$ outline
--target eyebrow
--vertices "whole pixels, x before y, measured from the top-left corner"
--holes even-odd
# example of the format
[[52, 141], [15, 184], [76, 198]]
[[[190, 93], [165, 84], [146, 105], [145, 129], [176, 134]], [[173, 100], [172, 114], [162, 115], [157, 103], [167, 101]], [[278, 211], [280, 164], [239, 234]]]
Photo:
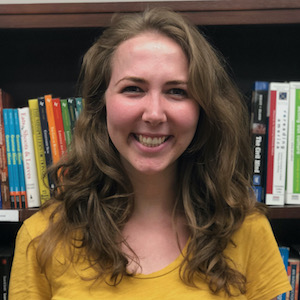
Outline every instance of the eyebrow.
[[[147, 80], [146, 80], [142, 78], [131, 76], [125, 77], [119, 80], [116, 84], [117, 85], [121, 82], [126, 80], [131, 81], [137, 83], [147, 83]], [[165, 83], [167, 85], [187, 85], [188, 83], [188, 82], [180, 80], [172, 80]]]

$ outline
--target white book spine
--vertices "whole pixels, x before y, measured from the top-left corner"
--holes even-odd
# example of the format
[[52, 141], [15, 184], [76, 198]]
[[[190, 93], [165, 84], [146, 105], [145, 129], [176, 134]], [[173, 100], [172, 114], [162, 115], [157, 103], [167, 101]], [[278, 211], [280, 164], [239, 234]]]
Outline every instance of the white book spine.
[[290, 82], [290, 89], [289, 112], [289, 122], [288, 141], [287, 164], [287, 174], [286, 197], [286, 204], [300, 204], [300, 82]]
[[[284, 205], [285, 201], [286, 166], [287, 150], [288, 121], [289, 97], [289, 83], [278, 83], [272, 82], [270, 85], [270, 90], [269, 92], [271, 100], [269, 101], [276, 99], [274, 115], [273, 124], [269, 124], [270, 129], [269, 134], [274, 135], [274, 137], [271, 144], [268, 144], [268, 147], [271, 147], [271, 161], [269, 161], [270, 157], [268, 154], [268, 171], [267, 176], [271, 176], [270, 180], [267, 180], [267, 184], [266, 205]], [[273, 168], [269, 168], [269, 164], [271, 164]], [[271, 180], [271, 186], [268, 186]], [[271, 110], [270, 114], [272, 114]]]
[[22, 146], [23, 154], [23, 158], [25, 177], [28, 207], [39, 207], [41, 203], [40, 200], [39, 187], [38, 183], [37, 170], [35, 158], [35, 153], [33, 143], [32, 129], [31, 125], [29, 107], [18, 108], [19, 119], [20, 121], [20, 129]]

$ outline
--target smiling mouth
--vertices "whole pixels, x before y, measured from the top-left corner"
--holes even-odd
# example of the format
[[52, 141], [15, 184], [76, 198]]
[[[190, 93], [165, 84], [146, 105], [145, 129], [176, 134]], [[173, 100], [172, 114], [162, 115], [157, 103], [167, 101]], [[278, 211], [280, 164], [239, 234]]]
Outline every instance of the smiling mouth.
[[155, 147], [159, 146], [165, 142], [169, 137], [169, 136], [152, 137], [140, 135], [134, 135], [135, 139], [143, 145], [147, 147]]

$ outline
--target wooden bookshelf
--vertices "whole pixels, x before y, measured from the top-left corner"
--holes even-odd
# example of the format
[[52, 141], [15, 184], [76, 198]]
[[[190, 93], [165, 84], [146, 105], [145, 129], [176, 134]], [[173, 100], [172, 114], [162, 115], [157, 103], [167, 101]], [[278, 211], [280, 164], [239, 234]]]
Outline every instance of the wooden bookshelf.
[[159, 2], [129, 2], [97, 3], [52, 4], [16, 4], [0, 5], [0, 28], [55, 28], [94, 27], [104, 27], [108, 25], [113, 14], [125, 12], [136, 12], [152, 6], [169, 7], [181, 12], [192, 20], [195, 24], [202, 25], [257, 24], [287, 24], [300, 22], [300, 2], [297, 0], [287, 0], [283, 1], [277, 0], [225, 0], [217, 0], [211, 1], [207, 0], [205, 1], [181, 1]]
[[[58, 4], [10, 4], [0, 5], [0, 50], [2, 59], [0, 77], [1, 88], [13, 94], [17, 106], [26, 105], [27, 99], [48, 93], [52, 93], [64, 97], [74, 94], [82, 56], [98, 35], [100, 35], [103, 28], [109, 25], [111, 17], [116, 13], [133, 13], [152, 6], [169, 7], [185, 15], [198, 25], [211, 42], [222, 52], [231, 67], [232, 73], [242, 91], [247, 94], [253, 80], [281, 81], [300, 80], [300, 57], [299, 53], [300, 45], [300, 0], [221, 0], [207, 1], [138, 2], [90, 3]], [[297, 228], [300, 218], [300, 206], [285, 206], [283, 207], [270, 207], [270, 218], [274, 224], [275, 233], [280, 231], [279, 237], [284, 237], [285, 233], [289, 237], [288, 241], [295, 239], [290, 232], [291, 227]], [[19, 224], [0, 223], [0, 236], [4, 231], [6, 236], [11, 228], [13, 238], [20, 223], [37, 211], [37, 209], [19, 210]], [[299, 237], [295, 240], [300, 243]]]

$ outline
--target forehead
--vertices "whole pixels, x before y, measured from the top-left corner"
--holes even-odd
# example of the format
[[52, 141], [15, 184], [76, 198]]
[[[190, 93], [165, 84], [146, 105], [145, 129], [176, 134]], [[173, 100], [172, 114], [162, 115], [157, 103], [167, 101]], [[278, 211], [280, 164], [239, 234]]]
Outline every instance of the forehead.
[[135, 54], [140, 54], [147, 53], [149, 50], [153, 54], [157, 53], [158, 56], [160, 53], [166, 53], [171, 55], [175, 53], [177, 54], [179, 53], [187, 58], [181, 46], [173, 39], [161, 33], [157, 32], [150, 31], [146, 31], [130, 38], [124, 41], [117, 47], [112, 59], [113, 63], [119, 56], [125, 56], [121, 54], [128, 53], [132, 55]]

